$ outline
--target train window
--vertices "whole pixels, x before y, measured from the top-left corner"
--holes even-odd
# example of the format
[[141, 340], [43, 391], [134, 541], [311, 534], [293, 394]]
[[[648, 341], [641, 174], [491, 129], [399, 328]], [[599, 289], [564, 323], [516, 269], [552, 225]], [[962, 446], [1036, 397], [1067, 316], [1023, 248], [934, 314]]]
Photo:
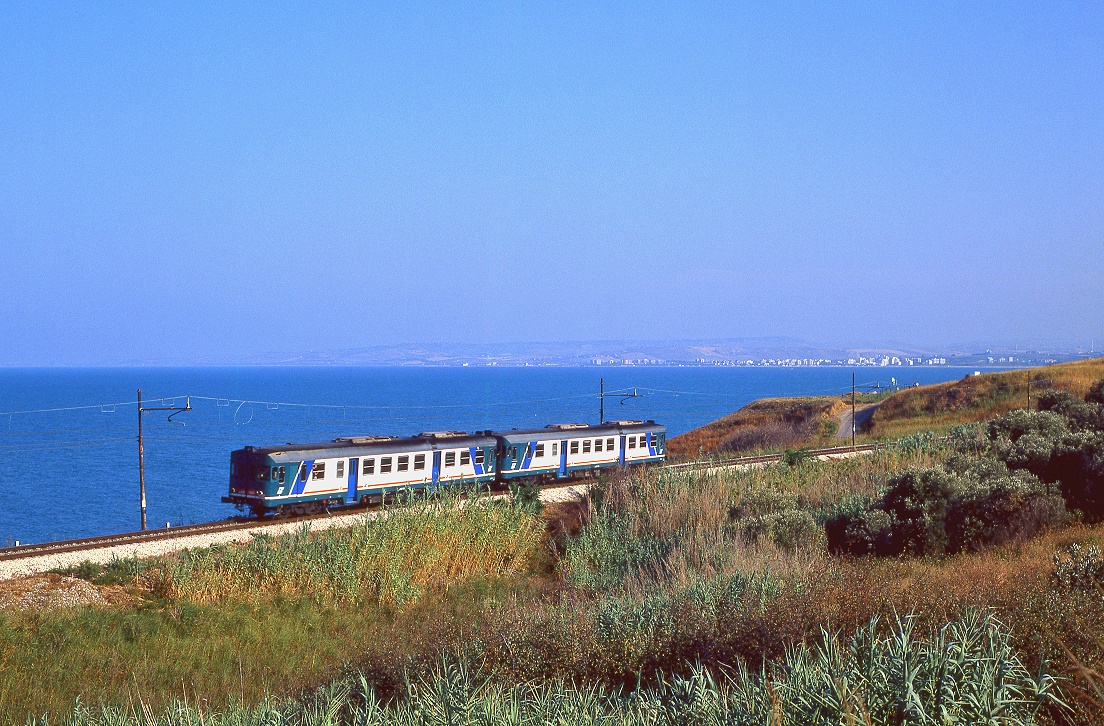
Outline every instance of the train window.
[[649, 446], [650, 442], [648, 441], [648, 437], [649, 436], [645, 435], [641, 437], [640, 442], [641, 447], [645, 447]]
[[426, 458], [425, 454], [419, 454], [415, 455], [414, 462], [414, 470], [424, 470]]
[[542, 443], [536, 445], [535, 452], [535, 458], [543, 458], [545, 454], [545, 445]]
[[579, 441], [575, 440], [570, 442], [570, 454], [579, 454]]
[[451, 467], [455, 465], [456, 461], [456, 452], [449, 451], [445, 453], [444, 460], [444, 467]]
[[285, 481], [285, 469], [284, 465], [279, 467], [273, 467], [273, 478], [278, 480], [279, 483], [283, 484]]
[[392, 471], [392, 457], [382, 457], [380, 461], [380, 474], [389, 473]]
[[362, 473], [365, 475], [373, 475], [375, 467], [375, 462], [374, 458], [368, 458], [363, 460], [363, 469]]
[[484, 463], [484, 450], [481, 448], [475, 450], [475, 456], [474, 460], [476, 465], [482, 466]]
[[583, 440], [583, 453], [585, 454], [591, 452], [592, 442], [588, 439]]
[[339, 460], [336, 465], [336, 474], [337, 478], [344, 478], [345, 462], [344, 460]]
[[397, 471], [401, 472], [409, 470], [409, 455], [403, 455], [398, 457], [397, 466]]
[[320, 480], [325, 478], [325, 462], [316, 462], [313, 467], [312, 479], [316, 480]]
[[307, 478], [307, 474], [306, 463], [301, 463], [297, 476], [297, 480], [305, 482]]
[[601, 452], [603, 449], [603, 439], [594, 439], [594, 452]]
[[615, 447], [614, 439], [609, 437], [606, 441], [606, 451], [614, 451]]
[[627, 449], [636, 449], [636, 436], [631, 436], [627, 438]]
[[[462, 450], [460, 453], [460, 465], [465, 466], [470, 465], [471, 461], [471, 453], [467, 450]], [[480, 456], [483, 450], [479, 450]]]
[[269, 474], [270, 472], [268, 467], [259, 467], [256, 473], [256, 479], [260, 481], [267, 481], [269, 478]]
[[552, 445], [551, 451], [551, 455], [553, 456], [557, 456], [558, 452], [558, 442], [554, 442]]

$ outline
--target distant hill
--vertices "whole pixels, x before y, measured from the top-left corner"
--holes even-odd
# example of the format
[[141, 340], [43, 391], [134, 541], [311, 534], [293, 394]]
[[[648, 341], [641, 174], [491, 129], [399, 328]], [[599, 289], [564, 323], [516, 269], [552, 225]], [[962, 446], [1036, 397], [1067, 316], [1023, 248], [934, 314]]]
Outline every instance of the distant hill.
[[[1015, 366], [1036, 365], [1075, 357], [1071, 351], [989, 350], [930, 349], [885, 346], [844, 348], [818, 345], [787, 337], [764, 337], [714, 340], [530, 342], [473, 344], [445, 343], [384, 345], [320, 351], [264, 352], [240, 356], [232, 360], [210, 356], [189, 362], [201, 365], [350, 365], [377, 366], [426, 365], [437, 366], [526, 366], [717, 365], [906, 365]], [[155, 363], [159, 361], [131, 361], [127, 364]]]

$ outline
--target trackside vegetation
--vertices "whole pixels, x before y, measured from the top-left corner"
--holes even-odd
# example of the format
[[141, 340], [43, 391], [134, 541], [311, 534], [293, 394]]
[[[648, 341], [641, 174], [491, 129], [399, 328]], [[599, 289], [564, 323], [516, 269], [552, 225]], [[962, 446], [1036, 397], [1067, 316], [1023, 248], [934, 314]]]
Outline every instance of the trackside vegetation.
[[[259, 704], [230, 703], [220, 709], [180, 701], [158, 712], [141, 704], [127, 708], [75, 708], [64, 723], [68, 726], [109, 726], [132, 723], [219, 726], [281, 726], [285, 724], [339, 724], [412, 726], [427, 724], [611, 724], [660, 726], [682, 724], [802, 724], [998, 723], [1013, 726], [1033, 724], [1044, 706], [1063, 707], [1053, 677], [1030, 672], [1017, 657], [1000, 623], [990, 616], [969, 614], [925, 638], [917, 638], [910, 620], [897, 621], [884, 635], [875, 620], [846, 640], [824, 633], [816, 645], [791, 647], [781, 659], [753, 670], [743, 666], [714, 672], [696, 665], [685, 674], [660, 679], [651, 689], [630, 690], [568, 684], [562, 680], [508, 686], [480, 676], [461, 664], [445, 664], [409, 685], [405, 699], [383, 703], [365, 676], [341, 678], [298, 700], [267, 699]], [[28, 723], [45, 725], [49, 721], [33, 719]]]
[[532, 491], [495, 501], [444, 495], [405, 502], [383, 519], [355, 528], [292, 535], [65, 573], [127, 592], [112, 605], [36, 611], [0, 609], [0, 717], [14, 723], [129, 724], [404, 724], [579, 723], [1104, 724], [1104, 382], [1090, 381], [1075, 390], [1038, 391], [1031, 411], [1011, 408], [981, 420], [908, 435], [898, 445], [864, 456], [825, 461], [796, 455], [770, 465], [740, 469], [629, 470], [598, 481], [581, 502], [540, 506]]
[[421, 599], [428, 588], [437, 583], [462, 582], [479, 575], [503, 575], [532, 570], [544, 531], [544, 522], [527, 508], [471, 499], [467, 501], [451, 492], [391, 509], [383, 521], [313, 533], [306, 529], [285, 537], [256, 536], [246, 547], [217, 547], [183, 552], [179, 557], [156, 561], [142, 576], [151, 591], [173, 601], [210, 604], [232, 599], [247, 601], [275, 597], [303, 597], [330, 604], [373, 602], [379, 605], [403, 606]]

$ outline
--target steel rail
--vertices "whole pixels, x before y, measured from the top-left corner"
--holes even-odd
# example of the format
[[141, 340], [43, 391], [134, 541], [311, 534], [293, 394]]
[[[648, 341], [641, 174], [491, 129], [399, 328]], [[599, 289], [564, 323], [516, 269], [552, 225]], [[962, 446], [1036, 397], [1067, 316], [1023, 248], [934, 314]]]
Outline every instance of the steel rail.
[[162, 529], [139, 531], [35, 544], [21, 545], [17, 547], [0, 548], [0, 562], [84, 550], [88, 550], [208, 534], [262, 526], [272, 523], [285, 523], [305, 520], [306, 516], [282, 518], [271, 523], [255, 519], [247, 520], [237, 519], [174, 527]]

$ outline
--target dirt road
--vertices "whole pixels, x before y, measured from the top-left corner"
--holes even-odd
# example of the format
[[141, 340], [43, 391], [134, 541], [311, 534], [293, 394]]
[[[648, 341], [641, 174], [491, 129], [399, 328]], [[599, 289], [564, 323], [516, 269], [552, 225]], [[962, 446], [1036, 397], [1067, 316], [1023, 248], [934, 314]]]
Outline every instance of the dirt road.
[[[839, 425], [836, 437], [838, 439], [850, 439], [852, 435], [852, 413], [849, 407], [838, 416]], [[880, 405], [881, 404], [868, 404], [861, 407], [857, 407], [855, 413], [855, 424], [860, 432]]]

